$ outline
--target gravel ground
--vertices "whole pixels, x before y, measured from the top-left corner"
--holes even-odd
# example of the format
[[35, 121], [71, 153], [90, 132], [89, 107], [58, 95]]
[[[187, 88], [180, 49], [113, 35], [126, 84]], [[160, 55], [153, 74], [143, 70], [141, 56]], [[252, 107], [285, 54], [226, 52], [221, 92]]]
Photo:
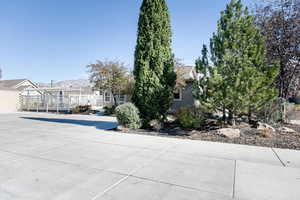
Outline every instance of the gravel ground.
[[[287, 134], [282, 134], [281, 132], [277, 131], [275, 135], [271, 138], [266, 138], [262, 137], [258, 134], [256, 129], [248, 128], [245, 128], [241, 129], [241, 137], [239, 138], [231, 139], [219, 136], [215, 134], [215, 131], [207, 132], [197, 132], [194, 134], [190, 136], [187, 137], [194, 140], [199, 140], [212, 141], [229, 143], [242, 144], [258, 146], [270, 147], [279, 148], [293, 149], [300, 150], [300, 136], [299, 132], [292, 134], [291, 133]], [[300, 126], [296, 127], [285, 126], [299, 131], [300, 131]]]
[[296, 125], [287, 125], [286, 123], [285, 127], [290, 128], [296, 131], [296, 133], [291, 133], [287, 134], [281, 133], [277, 128], [275, 134], [270, 138], [265, 138], [259, 135], [257, 129], [252, 128], [248, 127], [244, 128], [240, 128], [241, 132], [241, 137], [239, 138], [231, 139], [220, 136], [216, 134], [216, 130], [206, 131], [186, 131], [182, 130], [172, 131], [167, 131], [157, 132], [149, 130], [130, 130], [126, 131], [127, 133], [134, 134], [151, 135], [156, 136], [167, 137], [171, 137], [185, 139], [198, 140], [220, 142], [226, 143], [243, 144], [248, 145], [269, 147], [278, 148], [291, 149], [300, 150], [300, 126]]

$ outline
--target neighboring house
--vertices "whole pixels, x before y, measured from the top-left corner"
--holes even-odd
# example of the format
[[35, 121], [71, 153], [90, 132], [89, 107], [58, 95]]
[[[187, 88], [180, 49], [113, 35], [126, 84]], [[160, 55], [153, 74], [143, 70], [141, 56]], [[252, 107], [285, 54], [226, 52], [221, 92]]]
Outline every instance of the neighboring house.
[[0, 80], [0, 88], [4, 88], [14, 90], [16, 90], [20, 92], [19, 94], [21, 95], [25, 95], [34, 96], [41, 95], [41, 92], [37, 90], [28, 91], [30, 90], [27, 89], [37, 89], [38, 87], [36, 84], [31, 81], [27, 79], [16, 79], [12, 80]]
[[8, 113], [15, 112], [19, 111], [20, 106], [19, 95], [19, 91], [13, 89], [9, 89], [1, 87], [0, 88], [0, 113]]
[[[185, 82], [185, 85], [180, 85], [177, 84], [174, 94], [174, 101], [172, 106], [171, 107], [171, 111], [173, 112], [177, 110], [182, 107], [187, 106], [194, 106], [195, 102], [195, 100], [193, 96], [193, 83], [197, 76], [195, 68], [193, 67], [185, 66], [187, 67], [178, 67], [176, 68], [177, 74], [177, 76]], [[178, 72], [179, 70], [179, 74]]]
[[[75, 80], [69, 80], [54, 82], [52, 84], [46, 83], [38, 83], [44, 94], [49, 96], [51, 94], [52, 98], [60, 97], [66, 101], [70, 99], [72, 106], [73, 104], [84, 105], [91, 105], [95, 109], [100, 109], [105, 106], [109, 106], [114, 104], [114, 99], [112, 93], [108, 90], [101, 90], [94, 88], [92, 83], [88, 80], [84, 79], [79, 79]], [[119, 105], [125, 102], [129, 99], [128, 95], [120, 94], [116, 97]]]
[[20, 104], [21, 98], [20, 100], [20, 95], [25, 95], [25, 93], [28, 95], [40, 95], [39, 91], [35, 91], [28, 93], [26, 91], [27, 88], [37, 88], [37, 87], [34, 83], [27, 79], [16, 79], [14, 80], [0, 80], [0, 113], [4, 113], [15, 112], [20, 110]]
[[[102, 100], [103, 98], [103, 105], [106, 106], [110, 106], [114, 104], [114, 99], [113, 95], [110, 91], [110, 90], [99, 91], [95, 90], [94, 92], [96, 96], [97, 94]], [[121, 94], [116, 95], [116, 99], [118, 104], [123, 104], [129, 101], [128, 99], [128, 95], [120, 93]]]
[[[44, 86], [42, 85], [37, 89], [33, 89], [31, 88], [27, 89], [29, 92], [37, 90], [41, 91], [41, 97], [39, 98], [24, 95], [23, 100], [24, 110], [28, 110], [51, 111], [68, 111], [77, 106], [81, 106], [90, 105], [93, 110], [99, 110], [106, 106], [110, 106], [114, 104], [114, 99], [110, 91], [100, 91], [95, 90], [90, 86], [86, 86], [81, 87], [69, 85], [63, 86], [64, 85], [58, 86], [54, 85], [54, 87], [50, 87], [47, 85]], [[126, 101], [126, 95], [118, 95], [117, 98], [118, 103], [121, 104]]]

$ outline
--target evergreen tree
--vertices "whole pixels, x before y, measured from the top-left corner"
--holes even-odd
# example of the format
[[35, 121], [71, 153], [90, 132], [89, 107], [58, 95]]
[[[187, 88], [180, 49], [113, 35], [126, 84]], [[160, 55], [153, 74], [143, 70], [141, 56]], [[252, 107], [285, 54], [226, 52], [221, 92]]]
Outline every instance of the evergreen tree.
[[212, 70], [212, 69], [209, 64], [208, 55], [208, 50], [206, 45], [203, 45], [202, 53], [202, 57], [201, 57], [196, 60], [196, 71], [198, 75], [194, 85], [193, 92], [194, 97], [198, 100], [200, 104], [199, 105], [201, 109], [205, 112], [207, 111], [208, 112], [214, 110], [213, 103], [212, 105], [211, 99], [212, 101], [212, 97], [210, 94], [211, 87], [210, 86], [210, 78]]
[[278, 73], [278, 67], [273, 65], [268, 65], [266, 59], [266, 51], [264, 38], [254, 23], [254, 18], [248, 14], [247, 8], [244, 9], [240, 0], [232, 0], [227, 6], [226, 10], [221, 13], [221, 18], [218, 23], [218, 29], [211, 39], [211, 54], [213, 66], [209, 80], [211, 102], [216, 110], [223, 112], [224, 119], [227, 112], [232, 123], [237, 116], [247, 113], [251, 119], [251, 113], [258, 110], [267, 102], [276, 97], [276, 90], [273, 85]]
[[173, 98], [173, 92], [176, 78], [176, 74], [174, 71], [174, 58], [171, 49], [171, 35], [172, 37], [171, 29], [169, 11], [165, 0], [143, 0], [140, 12], [138, 27], [138, 32], [137, 43], [135, 53], [135, 64], [134, 68], [135, 84], [132, 100], [139, 109], [145, 126], [151, 119], [156, 119], [163, 120], [165, 117], [167, 112], [171, 105]]

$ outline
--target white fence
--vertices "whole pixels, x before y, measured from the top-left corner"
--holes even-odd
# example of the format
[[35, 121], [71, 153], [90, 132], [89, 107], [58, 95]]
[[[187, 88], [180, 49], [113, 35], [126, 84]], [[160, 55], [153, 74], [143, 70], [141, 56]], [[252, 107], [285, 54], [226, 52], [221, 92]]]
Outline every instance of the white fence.
[[36, 111], [51, 112], [55, 111], [56, 112], [63, 112], [70, 111], [77, 106], [84, 105], [88, 105], [92, 106], [93, 109], [98, 109], [108, 104], [110, 104], [110, 102], [104, 102], [104, 100], [103, 96], [95, 95], [59, 95], [55, 96], [49, 95], [27, 96], [22, 96], [21, 94], [20, 101], [21, 109], [25, 111]]
[[[114, 101], [112, 95], [108, 96], [100, 95], [57, 95], [46, 94], [40, 95], [35, 96], [29, 95], [20, 95], [20, 104], [21, 110], [26, 111], [49, 112], [70, 112], [74, 107], [79, 106], [90, 105], [93, 110], [98, 110], [108, 105], [112, 105]], [[118, 104], [124, 104], [127, 100], [127, 95], [118, 95], [116, 98]]]

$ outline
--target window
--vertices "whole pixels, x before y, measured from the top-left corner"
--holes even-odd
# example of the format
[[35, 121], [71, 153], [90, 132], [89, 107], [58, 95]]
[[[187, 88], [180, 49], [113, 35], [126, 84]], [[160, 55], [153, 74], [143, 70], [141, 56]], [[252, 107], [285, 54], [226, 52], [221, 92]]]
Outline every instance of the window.
[[111, 102], [111, 94], [109, 92], [105, 92], [105, 102]]
[[118, 103], [120, 104], [124, 104], [125, 102], [125, 95], [121, 94], [119, 96], [118, 102], [119, 101]]
[[94, 91], [94, 94], [98, 96], [102, 96], [103, 95], [103, 91], [101, 90], [97, 91]]
[[177, 101], [181, 101], [182, 99], [182, 93], [181, 89], [175, 89], [174, 94], [173, 92], [174, 96], [174, 100]]

